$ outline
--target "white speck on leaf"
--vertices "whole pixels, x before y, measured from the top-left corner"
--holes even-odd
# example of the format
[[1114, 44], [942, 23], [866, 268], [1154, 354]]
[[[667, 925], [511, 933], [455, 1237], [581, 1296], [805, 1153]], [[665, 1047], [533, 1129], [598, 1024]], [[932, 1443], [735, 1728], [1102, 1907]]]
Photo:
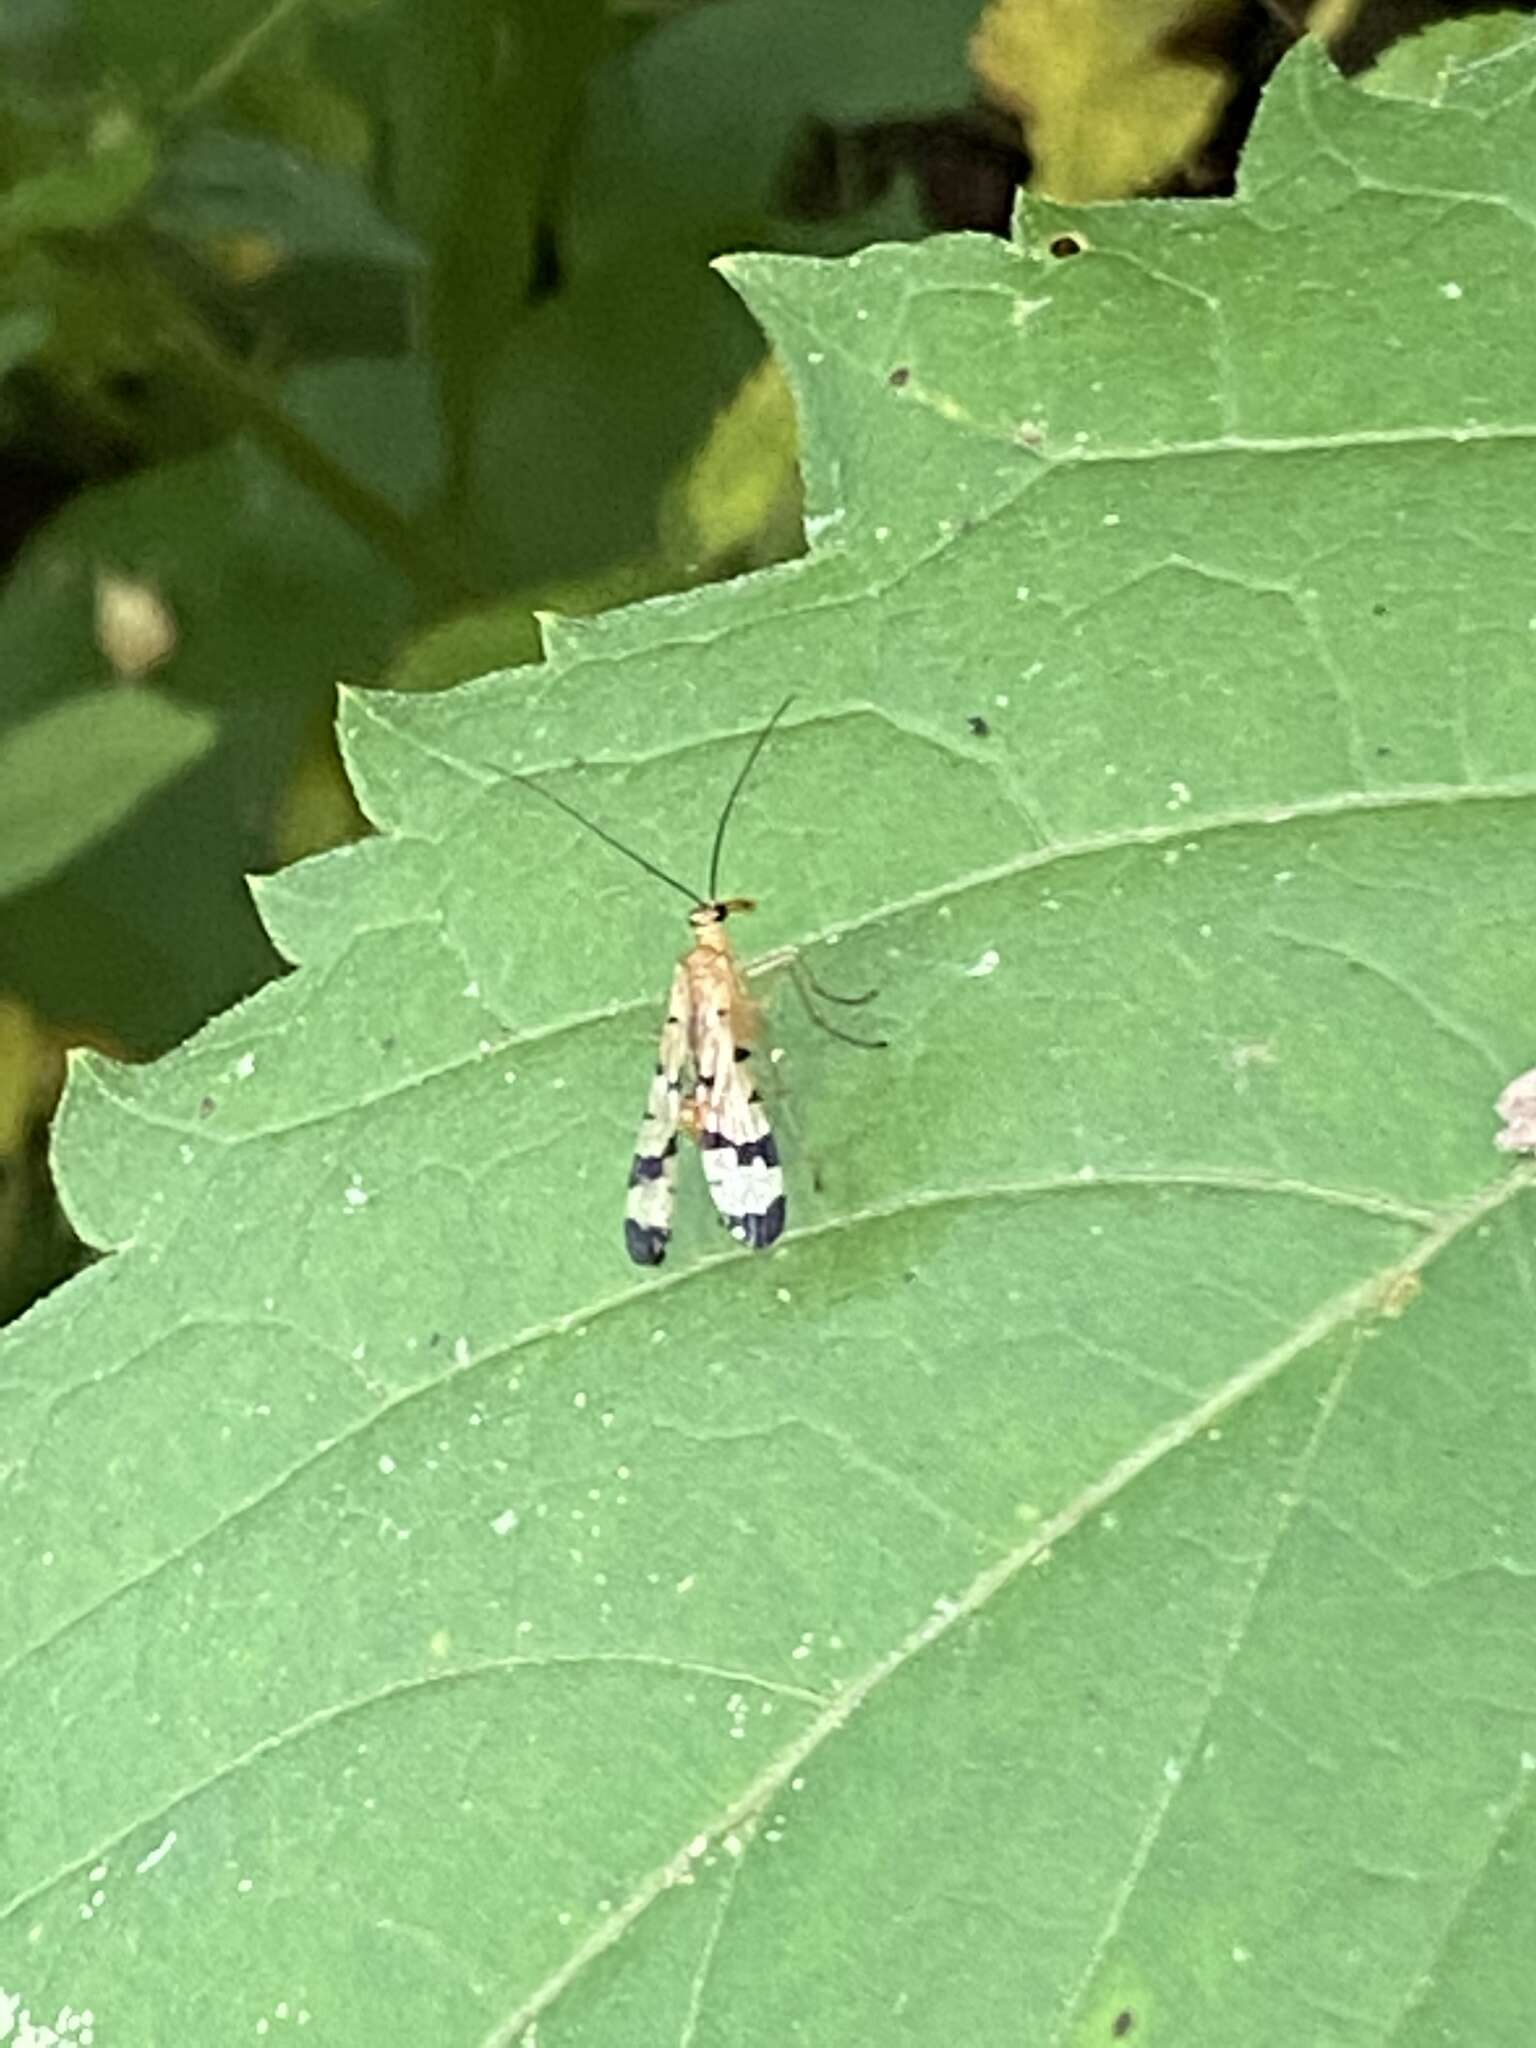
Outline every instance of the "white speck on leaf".
[[1500, 1150], [1512, 1152], [1536, 1152], [1536, 1067], [1519, 1075], [1507, 1085], [1498, 1098], [1494, 1108], [1505, 1127], [1495, 1134], [1494, 1143]]
[[965, 970], [968, 978], [983, 978], [991, 975], [1000, 963], [1000, 954], [994, 949], [988, 948], [972, 966]]
[[493, 1533], [500, 1537], [512, 1533], [519, 1525], [519, 1515], [515, 1508], [507, 1507], [490, 1522]]
[[135, 1866], [136, 1874], [143, 1875], [153, 1869], [169, 1852], [177, 1840], [177, 1831], [173, 1828], [168, 1831], [159, 1843], [144, 1856]]
[[248, 1078], [254, 1073], [256, 1065], [256, 1058], [253, 1052], [247, 1051], [235, 1062], [234, 1075], [238, 1079]]

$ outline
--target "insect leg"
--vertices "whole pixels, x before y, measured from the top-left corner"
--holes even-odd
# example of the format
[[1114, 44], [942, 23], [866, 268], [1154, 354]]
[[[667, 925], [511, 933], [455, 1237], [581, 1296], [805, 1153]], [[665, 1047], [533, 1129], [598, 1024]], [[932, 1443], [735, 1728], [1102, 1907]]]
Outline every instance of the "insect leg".
[[856, 1004], [867, 1000], [877, 992], [871, 989], [866, 996], [851, 998], [830, 996], [815, 983], [798, 954], [791, 954], [787, 961], [791, 976], [806, 1012], [815, 1024], [833, 1038], [860, 1049], [883, 1049], [889, 1045], [888, 1039], [864, 1037], [847, 1031], [831, 1023], [817, 1008], [815, 998]]

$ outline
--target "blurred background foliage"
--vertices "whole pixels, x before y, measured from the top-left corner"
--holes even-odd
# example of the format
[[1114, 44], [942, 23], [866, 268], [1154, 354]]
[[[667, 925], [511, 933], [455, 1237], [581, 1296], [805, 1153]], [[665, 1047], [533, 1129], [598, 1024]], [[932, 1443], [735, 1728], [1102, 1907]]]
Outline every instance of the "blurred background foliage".
[[0, 11], [0, 1012], [0, 1320], [86, 1258], [51, 1198], [45, 1134], [71, 1046], [149, 1058], [282, 969], [242, 879], [362, 832], [331, 735], [336, 683], [428, 689], [538, 659], [537, 610], [584, 612], [756, 568], [802, 549], [793, 408], [754, 327], [709, 262], [752, 247], [825, 255], [945, 229], [1004, 233], [1021, 184], [1070, 200], [1227, 193], [1258, 93], [1287, 46], [1309, 29], [1355, 70], [1433, 20], [1475, 9], [1412, 0], [555, 0], [6, 0]]

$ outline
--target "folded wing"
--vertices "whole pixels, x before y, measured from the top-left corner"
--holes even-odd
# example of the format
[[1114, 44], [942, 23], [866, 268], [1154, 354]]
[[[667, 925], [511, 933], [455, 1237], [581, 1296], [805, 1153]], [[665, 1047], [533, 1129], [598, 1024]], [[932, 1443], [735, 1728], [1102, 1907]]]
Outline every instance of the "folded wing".
[[689, 984], [681, 964], [674, 975], [656, 1063], [630, 1169], [625, 1212], [625, 1244], [630, 1258], [639, 1265], [656, 1266], [663, 1262], [671, 1233], [682, 1091], [682, 1071], [687, 1056]]
[[724, 1225], [740, 1242], [753, 1248], [768, 1248], [783, 1234], [786, 1218], [784, 1186], [777, 1144], [766, 1112], [752, 1079], [750, 1047], [736, 1042], [729, 1016], [714, 1015], [700, 1048], [698, 1084], [691, 1116], [711, 1197]]

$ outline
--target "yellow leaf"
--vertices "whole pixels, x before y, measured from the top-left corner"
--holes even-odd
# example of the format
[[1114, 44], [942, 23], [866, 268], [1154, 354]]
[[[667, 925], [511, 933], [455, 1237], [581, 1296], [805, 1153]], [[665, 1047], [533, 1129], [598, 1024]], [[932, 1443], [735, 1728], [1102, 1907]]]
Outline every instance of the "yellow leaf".
[[0, 995], [0, 1160], [22, 1152], [30, 1126], [50, 1110], [63, 1079], [63, 1056], [57, 1036], [41, 1023], [27, 1005], [14, 996]]
[[971, 40], [971, 63], [989, 96], [1018, 117], [1034, 162], [1033, 188], [1064, 202], [1079, 203], [1121, 197], [1158, 186], [1188, 163], [1210, 133], [1233, 87], [1231, 75], [1214, 61], [1168, 54], [1174, 35], [1198, 21], [1204, 31], [1233, 13], [1233, 0], [1211, 0], [1197, 8], [1187, 0], [991, 0]]
[[796, 419], [792, 397], [778, 363], [769, 356], [744, 381], [728, 406], [717, 417], [709, 436], [662, 509], [662, 545], [666, 558], [705, 570], [717, 562], [754, 567], [799, 551], [801, 500]]

